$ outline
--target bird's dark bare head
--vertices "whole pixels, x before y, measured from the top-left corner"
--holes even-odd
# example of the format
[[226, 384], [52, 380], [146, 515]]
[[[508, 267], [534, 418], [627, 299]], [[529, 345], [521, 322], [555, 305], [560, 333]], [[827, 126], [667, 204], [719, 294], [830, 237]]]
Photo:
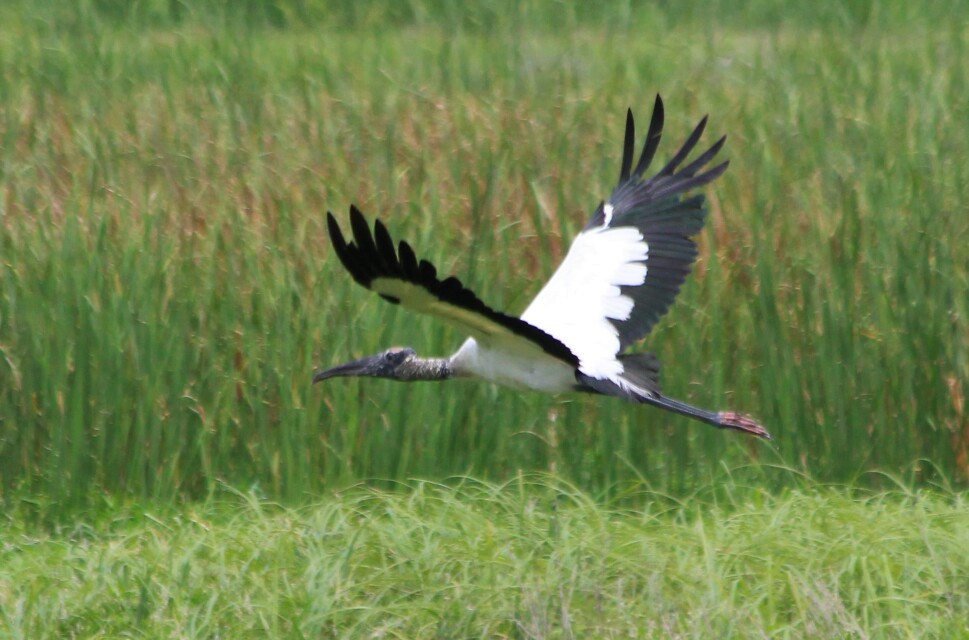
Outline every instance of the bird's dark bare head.
[[409, 363], [418, 359], [414, 349], [406, 347], [395, 347], [378, 354], [360, 359], [319, 372], [313, 378], [313, 383], [336, 377], [361, 377], [365, 376], [395, 379], [407, 379], [406, 375]]

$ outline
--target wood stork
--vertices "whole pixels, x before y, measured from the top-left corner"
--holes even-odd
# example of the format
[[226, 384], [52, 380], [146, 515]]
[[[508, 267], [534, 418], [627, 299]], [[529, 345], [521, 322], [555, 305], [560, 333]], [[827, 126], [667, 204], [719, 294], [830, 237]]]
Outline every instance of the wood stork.
[[669, 397], [660, 392], [658, 359], [650, 353], [621, 353], [630, 345], [646, 336], [672, 303], [698, 254], [692, 237], [701, 230], [706, 213], [703, 194], [682, 199], [684, 193], [713, 181], [727, 169], [728, 161], [706, 168], [725, 143], [725, 136], [687, 165], [680, 167], [700, 139], [708, 118], [703, 118], [674, 157], [653, 178], [643, 178], [659, 146], [664, 120], [663, 102], [657, 95], [647, 136], [638, 162], [633, 170], [635, 128], [631, 109], [627, 116], [619, 183], [574, 241], [561, 265], [519, 318], [491, 309], [455, 277], [439, 278], [433, 264], [416, 258], [411, 246], [402, 240], [396, 247], [382, 221], [376, 220], [372, 230], [356, 206], [349, 207], [353, 241], [347, 242], [333, 214], [328, 212], [328, 228], [335, 253], [355, 281], [392, 303], [448, 321], [471, 335], [450, 358], [419, 358], [412, 348], [393, 348], [381, 353], [322, 371], [314, 376], [314, 383], [338, 376], [370, 376], [404, 381], [478, 378], [515, 388], [557, 393], [580, 391], [615, 396], [631, 402], [650, 404], [719, 427], [770, 438], [768, 432], [753, 418], [731, 411], [709, 412]]

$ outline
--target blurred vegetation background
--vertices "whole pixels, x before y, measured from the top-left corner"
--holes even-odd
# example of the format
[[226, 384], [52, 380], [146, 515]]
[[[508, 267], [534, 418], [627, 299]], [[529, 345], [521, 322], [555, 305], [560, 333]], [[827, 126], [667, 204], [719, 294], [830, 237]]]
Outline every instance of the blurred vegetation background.
[[[969, 251], [968, 4], [962, 3], [617, 2], [604, 5], [540, 1], [479, 3], [419, 2], [89, 0], [3, 3], [0, 18], [0, 495], [47, 516], [126, 497], [166, 501], [207, 497], [229, 485], [292, 503], [353, 482], [472, 475], [499, 481], [524, 471], [551, 471], [594, 493], [619, 497], [632, 485], [681, 495], [726, 478], [776, 489], [792, 483], [791, 469], [822, 482], [881, 483], [882, 474], [963, 487], [969, 477]], [[354, 284], [330, 252], [322, 215], [329, 208], [342, 217], [352, 201], [497, 307], [520, 313], [616, 178], [627, 106], [644, 122], [655, 93], [664, 95], [668, 117], [661, 158], [666, 158], [707, 112], [709, 142], [726, 133], [730, 172], [706, 191], [711, 209], [696, 270], [671, 312], [642, 347], [660, 354], [667, 393], [700, 405], [749, 411], [768, 425], [776, 440], [766, 445], [642, 407], [596, 398], [551, 398], [471, 384], [405, 386], [383, 381], [309, 383], [315, 369], [402, 343], [428, 355], [449, 354], [463, 339], [446, 327], [387, 305]]]

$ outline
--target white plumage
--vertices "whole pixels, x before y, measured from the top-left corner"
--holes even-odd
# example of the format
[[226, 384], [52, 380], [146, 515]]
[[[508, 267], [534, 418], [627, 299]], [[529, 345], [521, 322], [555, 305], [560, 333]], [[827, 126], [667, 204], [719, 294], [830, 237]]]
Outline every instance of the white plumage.
[[596, 378], [609, 378], [617, 381], [624, 368], [616, 357], [620, 350], [619, 331], [610, 320], [628, 321], [634, 307], [634, 299], [622, 293], [622, 286], [637, 287], [643, 284], [647, 275], [648, 245], [636, 227], [609, 228], [604, 224], [582, 232], [576, 238], [560, 267], [521, 316], [522, 320], [540, 328], [569, 347], [579, 360], [579, 371]]
[[575, 390], [575, 367], [519, 341], [512, 343], [506, 340], [490, 340], [480, 341], [469, 337], [449, 360], [455, 375], [483, 379], [515, 389], [536, 391], [556, 394]]

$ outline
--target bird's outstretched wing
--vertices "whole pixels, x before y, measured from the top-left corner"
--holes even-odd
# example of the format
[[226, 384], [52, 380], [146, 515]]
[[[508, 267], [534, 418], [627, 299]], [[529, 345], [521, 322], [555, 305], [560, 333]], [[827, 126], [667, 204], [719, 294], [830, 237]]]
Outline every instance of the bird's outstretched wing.
[[683, 199], [682, 193], [713, 181], [727, 169], [728, 161], [706, 169], [723, 145], [725, 136], [687, 165], [679, 167], [697, 144], [707, 122], [705, 116], [673, 158], [654, 177], [643, 179], [659, 145], [664, 121], [663, 100], [657, 96], [647, 136], [638, 162], [633, 170], [635, 128], [631, 110], [627, 114], [623, 156], [619, 181], [608, 200], [600, 204], [589, 223], [575, 239], [560, 267], [520, 317], [565, 343], [580, 360], [580, 371], [597, 379], [619, 375], [623, 367], [614, 356], [649, 333], [674, 300], [698, 253], [692, 237], [701, 230], [706, 213], [702, 194]]
[[332, 213], [327, 214], [328, 229], [335, 252], [356, 282], [377, 293], [384, 299], [421, 313], [435, 316], [460, 327], [480, 341], [505, 341], [509, 339], [523, 339], [533, 346], [573, 366], [578, 366], [578, 359], [564, 344], [541, 329], [522, 320], [491, 309], [454, 276], [439, 280], [435, 266], [425, 260], [418, 260], [409, 244], [401, 240], [396, 247], [386, 228], [379, 219], [375, 221], [372, 233], [363, 215], [354, 205], [350, 207], [350, 218], [353, 240], [348, 243]]

